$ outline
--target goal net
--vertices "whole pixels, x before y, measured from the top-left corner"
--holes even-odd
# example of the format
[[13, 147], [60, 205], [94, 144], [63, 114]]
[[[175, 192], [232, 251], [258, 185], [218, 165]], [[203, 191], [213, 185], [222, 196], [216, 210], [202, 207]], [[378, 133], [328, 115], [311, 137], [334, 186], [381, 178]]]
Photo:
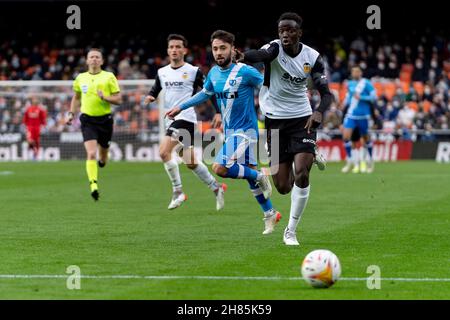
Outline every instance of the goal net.
[[[72, 87], [72, 81], [0, 81], [0, 161], [19, 161], [32, 159], [32, 152], [28, 148], [26, 140], [26, 130], [22, 122], [25, 109], [30, 105], [33, 98], [37, 98], [40, 104], [47, 112], [47, 124], [41, 129], [41, 146], [37, 160], [52, 161], [75, 159], [86, 159], [78, 116], [70, 127], [64, 124], [73, 94]], [[161, 113], [159, 109], [159, 101], [146, 106], [142, 102], [155, 80], [119, 80], [123, 101], [120, 106], [113, 106], [114, 114], [114, 132], [110, 155], [112, 160], [132, 160], [155, 161], [159, 160], [158, 149], [159, 137], [162, 131]]]

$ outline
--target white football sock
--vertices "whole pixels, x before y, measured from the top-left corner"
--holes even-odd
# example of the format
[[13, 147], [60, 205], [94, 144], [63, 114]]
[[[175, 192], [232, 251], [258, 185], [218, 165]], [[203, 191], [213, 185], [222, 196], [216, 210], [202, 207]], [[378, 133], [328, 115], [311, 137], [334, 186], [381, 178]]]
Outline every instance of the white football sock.
[[293, 188], [291, 192], [291, 203], [290, 216], [288, 226], [289, 232], [295, 232], [298, 224], [307, 204], [310, 190], [310, 185], [305, 188], [300, 188], [294, 184]]
[[347, 165], [351, 165], [353, 164], [354, 154], [355, 150], [353, 149], [352, 148], [351, 156], [346, 158], [346, 161]]
[[360, 156], [360, 160], [362, 161], [366, 161], [368, 157], [368, 152], [366, 147], [364, 145], [362, 148], [361, 146]]
[[213, 191], [214, 191], [219, 188], [219, 186], [216, 180], [208, 170], [208, 168], [202, 163], [204, 162], [199, 162], [196, 167], [196, 168], [192, 169], [192, 170], [197, 177], [204, 183]]
[[177, 161], [173, 158], [167, 162], [164, 162], [164, 166], [167, 173], [171, 181], [174, 193], [177, 192], [181, 192], [182, 188], [181, 179], [179, 171], [179, 167]]
[[356, 149], [352, 149], [352, 159], [354, 166], [359, 166], [359, 160], [360, 150], [355, 148]]

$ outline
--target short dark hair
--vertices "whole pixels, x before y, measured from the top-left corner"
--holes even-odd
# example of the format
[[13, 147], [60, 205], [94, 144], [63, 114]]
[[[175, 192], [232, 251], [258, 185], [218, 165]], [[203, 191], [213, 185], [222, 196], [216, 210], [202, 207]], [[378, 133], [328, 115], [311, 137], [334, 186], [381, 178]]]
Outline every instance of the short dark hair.
[[90, 53], [88, 52], [94, 51], [99, 52], [101, 54], [102, 60], [103, 58], [103, 53], [101, 49], [97, 48], [90, 48], [87, 53], [88, 54]]
[[167, 38], [167, 43], [172, 40], [181, 40], [183, 44], [184, 47], [186, 47], [188, 46], [188, 42], [186, 38], [182, 35], [178, 34], [170, 34]]
[[282, 14], [281, 15], [277, 22], [278, 25], [280, 21], [285, 20], [293, 20], [297, 23], [299, 28], [301, 28], [303, 20], [301, 16], [296, 13], [292, 12], [286, 12]]
[[234, 33], [233, 35], [232, 33], [222, 30], [217, 30], [211, 34], [211, 42], [216, 39], [218, 39], [228, 43], [232, 45], [233, 47], [235, 39]]

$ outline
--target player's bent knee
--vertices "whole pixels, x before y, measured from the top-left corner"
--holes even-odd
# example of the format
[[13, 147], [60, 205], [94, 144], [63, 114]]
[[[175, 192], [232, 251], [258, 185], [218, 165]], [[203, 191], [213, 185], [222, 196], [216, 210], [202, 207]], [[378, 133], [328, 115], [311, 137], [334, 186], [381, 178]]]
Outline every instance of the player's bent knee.
[[197, 166], [197, 164], [193, 163], [186, 163], [187, 168], [192, 169], [190, 170], [194, 170]]
[[212, 165], [212, 169], [214, 173], [221, 177], [226, 177], [228, 170], [227, 168], [219, 164], [215, 163]]
[[299, 168], [299, 169], [295, 171], [295, 184], [303, 188], [308, 186], [309, 184], [309, 172], [307, 168], [305, 167], [303, 168]]
[[287, 194], [291, 191], [292, 187], [292, 185], [285, 183], [287, 182], [280, 183], [274, 182], [275, 186], [275, 187], [279, 193], [283, 195]]
[[343, 135], [343, 139], [344, 141], [348, 141], [350, 140], [352, 135], [352, 131], [351, 131], [347, 129], [348, 130], [344, 130]]
[[160, 156], [163, 161], [166, 162], [171, 160], [171, 153], [165, 150], [160, 150]]
[[289, 193], [289, 192], [293, 189], [289, 186], [284, 185], [282, 186], [277, 187], [277, 191], [281, 194], [284, 195]]

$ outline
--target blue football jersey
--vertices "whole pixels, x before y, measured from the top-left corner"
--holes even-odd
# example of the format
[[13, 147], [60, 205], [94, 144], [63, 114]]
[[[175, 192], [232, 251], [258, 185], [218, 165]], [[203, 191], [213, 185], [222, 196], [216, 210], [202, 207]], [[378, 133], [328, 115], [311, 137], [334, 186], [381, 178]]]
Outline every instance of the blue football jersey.
[[209, 95], [214, 94], [218, 105], [221, 111], [225, 135], [229, 135], [230, 131], [235, 132], [247, 131], [251, 129], [257, 134], [258, 130], [257, 119], [254, 102], [254, 90], [262, 85], [263, 81], [263, 76], [257, 69], [242, 63], [233, 64], [225, 70], [215, 65], [209, 72], [204, 83], [203, 92]]
[[[369, 79], [362, 78], [361, 80], [348, 80], [348, 91], [345, 100], [345, 105], [348, 105], [348, 110], [346, 116], [351, 119], [369, 119], [371, 116], [371, 104], [376, 101], [376, 92], [373, 86]], [[355, 94], [359, 94], [359, 99], [356, 99]]]

